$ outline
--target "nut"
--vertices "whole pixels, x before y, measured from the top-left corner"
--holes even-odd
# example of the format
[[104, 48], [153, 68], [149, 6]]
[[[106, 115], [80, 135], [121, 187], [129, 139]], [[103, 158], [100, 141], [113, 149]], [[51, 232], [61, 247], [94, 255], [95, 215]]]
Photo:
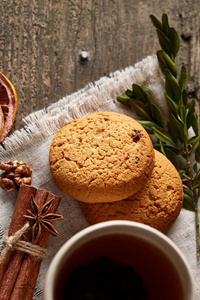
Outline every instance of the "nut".
[[8, 178], [2, 178], [0, 181], [0, 186], [3, 190], [8, 191], [17, 190], [17, 186], [15, 182], [12, 180]]
[[0, 162], [0, 169], [4, 171], [0, 176], [1, 177], [0, 182], [0, 187], [4, 190], [9, 191], [14, 190], [18, 190], [20, 185], [25, 184], [31, 185], [31, 178], [32, 170], [31, 170], [29, 165], [23, 162], [20, 162], [16, 160], [12, 162], [11, 160], [7, 161]]

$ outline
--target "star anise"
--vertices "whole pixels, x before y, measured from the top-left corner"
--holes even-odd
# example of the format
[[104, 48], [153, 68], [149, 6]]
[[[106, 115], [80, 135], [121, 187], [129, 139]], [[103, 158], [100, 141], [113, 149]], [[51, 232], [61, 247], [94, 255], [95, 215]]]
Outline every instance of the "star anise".
[[38, 241], [40, 237], [42, 229], [42, 227], [54, 236], [58, 236], [59, 234], [58, 233], [52, 224], [55, 221], [59, 220], [63, 218], [63, 216], [58, 214], [52, 213], [50, 212], [51, 210], [52, 203], [53, 199], [50, 200], [43, 205], [44, 206], [39, 207], [35, 201], [33, 196], [31, 196], [31, 202], [32, 210], [27, 210], [28, 214], [29, 215], [24, 215], [25, 218], [30, 221], [33, 221], [32, 230], [32, 238], [31, 242], [36, 244]]

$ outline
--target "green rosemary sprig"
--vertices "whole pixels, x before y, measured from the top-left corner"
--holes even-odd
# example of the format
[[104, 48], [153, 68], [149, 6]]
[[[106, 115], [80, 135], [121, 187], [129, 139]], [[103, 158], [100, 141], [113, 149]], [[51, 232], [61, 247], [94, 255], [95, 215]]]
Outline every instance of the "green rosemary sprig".
[[[163, 13], [161, 21], [154, 16], [150, 15], [151, 20], [156, 29], [161, 49], [156, 53], [160, 68], [165, 78], [165, 89], [164, 93], [169, 111], [168, 117], [164, 116], [159, 106], [155, 104], [146, 91], [140, 85], [133, 84], [131, 89], [125, 90], [125, 96], [118, 96], [117, 100], [132, 109], [141, 119], [139, 123], [145, 128], [148, 133], [156, 138], [156, 142], [154, 142], [154, 148], [163, 153], [174, 165], [178, 171], [182, 180], [183, 185], [184, 197], [183, 207], [187, 209], [195, 212], [196, 237], [197, 247], [197, 256], [200, 261], [200, 234], [198, 208], [198, 199], [200, 196], [200, 168], [198, 164], [200, 161], [200, 139], [198, 115], [195, 111], [195, 99], [188, 99], [186, 88], [187, 82], [187, 70], [183, 64], [178, 77], [178, 73], [175, 61], [180, 45], [180, 40], [178, 34], [174, 28], [169, 26], [168, 16]], [[193, 133], [191, 138], [188, 131], [192, 129]], [[185, 164], [179, 162], [181, 157], [181, 162], [184, 160]]]

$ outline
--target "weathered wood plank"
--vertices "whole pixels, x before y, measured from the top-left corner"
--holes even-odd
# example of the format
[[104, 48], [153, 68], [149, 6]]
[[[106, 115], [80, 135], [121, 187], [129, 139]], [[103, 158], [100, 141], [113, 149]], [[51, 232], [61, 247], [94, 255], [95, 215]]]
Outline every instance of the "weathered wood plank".
[[[181, 49], [178, 58], [178, 65], [187, 64], [189, 81], [188, 90], [193, 96], [197, 97], [199, 86], [199, 0], [187, 0], [179, 1], [167, 0], [163, 1], [151, 0], [101, 0], [84, 0], [59, 0], [45, 0], [41, 1], [31, 0], [1, 0], [0, 45], [0, 70], [12, 81], [16, 88], [19, 100], [17, 115], [13, 130], [18, 129], [23, 125], [22, 118], [32, 112], [45, 107], [66, 95], [72, 93], [85, 86], [88, 82], [93, 81], [118, 69], [122, 69], [137, 62], [148, 55], [154, 54], [159, 47], [155, 31], [149, 18], [149, 14], [153, 14], [160, 18], [163, 12], [168, 14], [171, 23], [178, 31], [181, 37]], [[84, 50], [89, 53], [89, 60], [85, 63], [80, 63], [80, 53]]]

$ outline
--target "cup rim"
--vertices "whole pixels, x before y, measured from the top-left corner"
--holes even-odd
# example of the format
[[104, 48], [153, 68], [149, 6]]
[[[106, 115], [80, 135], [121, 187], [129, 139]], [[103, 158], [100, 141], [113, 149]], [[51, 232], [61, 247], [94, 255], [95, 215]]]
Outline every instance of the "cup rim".
[[[68, 240], [63, 245], [58, 251], [51, 262], [46, 275], [43, 290], [43, 298], [45, 294], [44, 300], [55, 300], [53, 294], [57, 276], [61, 270], [62, 266], [61, 262], [65, 262], [70, 255], [73, 251], [73, 246], [75, 245], [80, 246], [90, 240], [90, 238], [104, 236], [112, 234], [118, 234], [122, 233], [131, 236], [139, 237], [144, 240], [149, 242], [155, 246], [159, 245], [159, 250], [166, 252], [168, 251], [174, 254], [169, 257], [173, 264], [178, 265], [176, 264], [181, 263], [183, 271], [178, 273], [183, 281], [187, 276], [187, 283], [188, 281], [189, 290], [184, 290], [184, 295], [186, 291], [190, 296], [184, 300], [196, 300], [196, 294], [195, 283], [191, 268], [188, 262], [183, 254], [176, 244], [169, 238], [164, 234], [157, 230], [145, 224], [130, 221], [120, 220], [115, 220], [113, 221], [108, 221], [89, 226], [87, 228], [83, 229], [77, 233]], [[145, 234], [141, 236], [141, 233], [147, 233]], [[156, 243], [160, 241], [160, 244]], [[105, 233], [103, 231], [106, 229]], [[129, 228], [129, 231], [126, 229]], [[183, 286], [183, 288], [187, 288]]]

